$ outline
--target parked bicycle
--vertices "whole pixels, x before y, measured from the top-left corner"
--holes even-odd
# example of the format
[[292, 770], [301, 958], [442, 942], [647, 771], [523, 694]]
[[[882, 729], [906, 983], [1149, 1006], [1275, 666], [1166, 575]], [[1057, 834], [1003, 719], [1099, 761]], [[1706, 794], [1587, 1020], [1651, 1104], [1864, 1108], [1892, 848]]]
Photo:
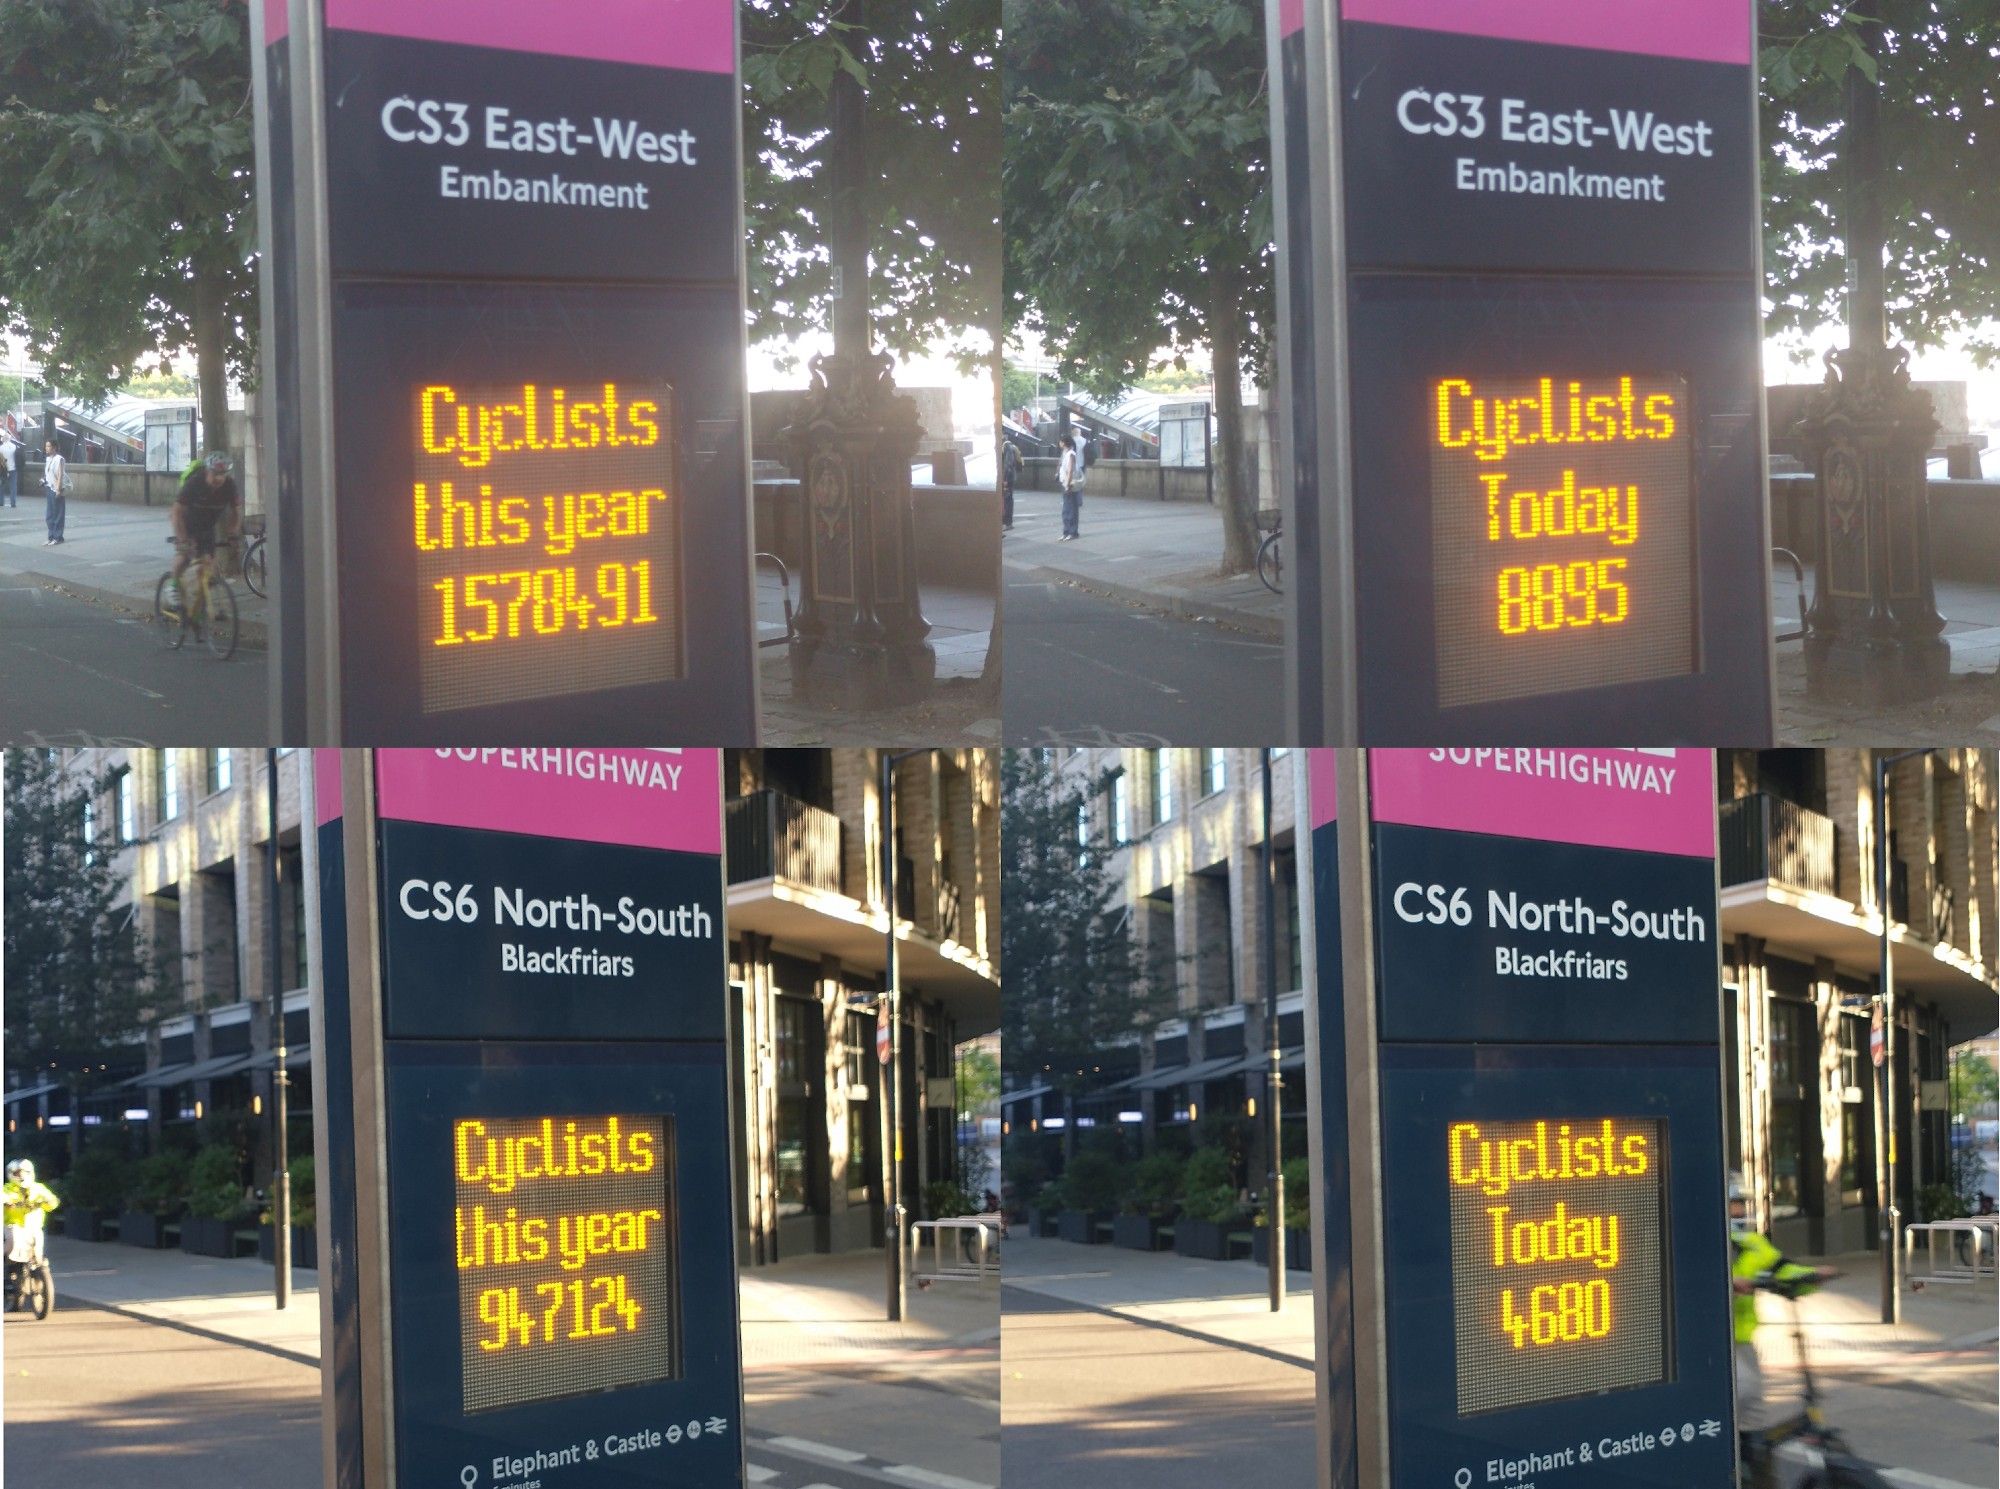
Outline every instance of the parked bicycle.
[[157, 583], [154, 618], [164, 644], [174, 649], [182, 649], [191, 635], [219, 658], [227, 661], [237, 648], [239, 620], [235, 596], [211, 552], [197, 555], [178, 584], [170, 567]]
[[1815, 1461], [1795, 1480], [1800, 1489], [1891, 1489], [1890, 1481], [1852, 1450], [1838, 1431], [1826, 1421], [1808, 1356], [1805, 1335], [1798, 1308], [1799, 1298], [1817, 1284], [1818, 1278], [1811, 1276], [1790, 1280], [1760, 1279], [1758, 1288], [1786, 1299], [1790, 1305], [1792, 1329], [1802, 1386], [1798, 1413], [1761, 1431], [1744, 1434], [1741, 1482], [1746, 1485], [1767, 1485], [1777, 1482], [1773, 1464], [1779, 1448], [1799, 1443]]
[[265, 538], [261, 532], [250, 535], [242, 555], [240, 569], [245, 583], [251, 592], [260, 598], [267, 598], [266, 578]]
[[1258, 515], [1259, 526], [1267, 528], [1266, 535], [1261, 541], [1256, 558], [1257, 573], [1261, 582], [1274, 594], [1282, 594], [1283, 563], [1282, 558], [1282, 510], [1275, 510], [1268, 513], [1260, 511]]

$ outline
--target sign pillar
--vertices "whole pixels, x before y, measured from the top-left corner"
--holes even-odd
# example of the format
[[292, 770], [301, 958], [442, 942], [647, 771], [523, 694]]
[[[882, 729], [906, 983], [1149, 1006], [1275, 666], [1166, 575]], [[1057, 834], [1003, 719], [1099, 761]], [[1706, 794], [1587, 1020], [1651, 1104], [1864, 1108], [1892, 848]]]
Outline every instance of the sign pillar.
[[1496, 7], [1469, 0], [1268, 0], [1273, 56], [1284, 507], [1291, 558], [1290, 663], [1297, 735], [1334, 744], [1400, 741], [1770, 738], [1774, 719], [1763, 410], [1753, 14], [1750, 0], [1613, 8], [1578, 0]]
[[320, 750], [315, 763], [315, 1073], [326, 1077], [320, 1158], [328, 1484], [346, 1489], [439, 1485], [499, 1489], [538, 1478], [576, 1488], [654, 1484], [739, 1489], [744, 1480], [733, 1182], [733, 1084], [728, 1064], [719, 753], [712, 750]]
[[735, 9], [725, 0], [583, 0], [563, 6], [491, 1], [267, 0], [264, 128], [274, 162], [269, 249], [283, 272], [273, 333], [282, 416], [278, 625], [286, 736], [408, 744], [523, 735], [563, 743], [612, 738], [636, 716], [677, 737], [717, 744], [755, 738], [756, 696]]
[[1316, 1194], [1322, 1485], [1522, 1487], [1557, 1474], [1580, 1489], [1733, 1485], [1735, 1461], [1713, 759], [1705, 750], [1392, 750], [1316, 753], [1311, 765], [1314, 991], [1307, 1000], [1312, 1122], [1321, 1157]]

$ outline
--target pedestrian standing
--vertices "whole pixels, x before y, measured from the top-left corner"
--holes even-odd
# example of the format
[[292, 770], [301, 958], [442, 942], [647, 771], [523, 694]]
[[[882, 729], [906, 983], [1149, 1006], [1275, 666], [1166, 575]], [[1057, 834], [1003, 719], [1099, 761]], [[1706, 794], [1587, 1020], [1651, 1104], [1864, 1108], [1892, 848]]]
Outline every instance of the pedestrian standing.
[[11, 508], [18, 508], [19, 475], [22, 459], [19, 446], [11, 430], [0, 426], [0, 495], [4, 495], [5, 505]]
[[53, 438], [45, 442], [45, 460], [42, 472], [42, 480], [46, 502], [46, 517], [48, 537], [44, 546], [60, 546], [65, 542], [64, 533], [66, 514], [65, 494], [68, 484], [66, 462]]
[[1084, 463], [1076, 445], [1066, 443], [1059, 466], [1059, 477], [1062, 490], [1062, 541], [1070, 541], [1080, 536], [1079, 526], [1084, 474]]

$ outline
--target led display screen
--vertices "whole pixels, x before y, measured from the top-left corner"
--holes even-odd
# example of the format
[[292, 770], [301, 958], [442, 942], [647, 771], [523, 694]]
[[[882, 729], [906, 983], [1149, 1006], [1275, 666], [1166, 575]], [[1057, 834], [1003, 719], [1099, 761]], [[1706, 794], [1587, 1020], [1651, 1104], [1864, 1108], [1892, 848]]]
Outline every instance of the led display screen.
[[663, 1115], [460, 1119], [453, 1127], [463, 1409], [467, 1414], [680, 1377], [679, 1280], [673, 1119]]
[[404, 522], [416, 554], [422, 710], [429, 713], [673, 680], [682, 676], [680, 508], [674, 390], [664, 383], [528, 381], [467, 385], [438, 379], [411, 389], [413, 467]]
[[1695, 612], [1693, 447], [1686, 378], [1664, 372], [1600, 376], [1447, 376], [1431, 381], [1428, 410], [1439, 706], [1450, 707], [1686, 675], [1694, 669]]
[[1463, 1416], [1662, 1382], [1671, 1378], [1671, 1284], [1666, 1259], [1666, 1122], [1656, 1118], [1606, 1118], [1599, 1120], [1455, 1121], [1447, 1129], [1458, 1413]]

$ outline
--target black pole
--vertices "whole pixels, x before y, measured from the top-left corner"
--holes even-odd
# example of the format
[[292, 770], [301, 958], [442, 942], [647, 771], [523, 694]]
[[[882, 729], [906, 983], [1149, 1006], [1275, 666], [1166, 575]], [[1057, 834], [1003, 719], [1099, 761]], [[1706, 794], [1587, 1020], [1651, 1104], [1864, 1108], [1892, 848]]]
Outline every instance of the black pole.
[[904, 1210], [902, 1205], [901, 1052], [900, 994], [896, 932], [897, 912], [893, 802], [895, 754], [884, 749], [880, 762], [880, 811], [882, 880], [887, 922], [884, 986], [880, 1016], [889, 1020], [889, 1060], [883, 1087], [888, 1130], [883, 1166], [887, 1263], [887, 1319], [894, 1323], [904, 1319], [906, 1303], [906, 1274], [904, 1262]]
[[1882, 1024], [1882, 1059], [1876, 1081], [1879, 1114], [1877, 1163], [1879, 1226], [1881, 1250], [1881, 1321], [1895, 1325], [1900, 1318], [1901, 1231], [1897, 1192], [1895, 1078], [1897, 1046], [1891, 934], [1890, 871], [1888, 852], [1888, 789], [1890, 769], [1900, 761], [1929, 754], [1926, 749], [1874, 756], [1874, 803], [1876, 846], [1876, 891], [1881, 918], [1878, 1003]]
[[1263, 838], [1261, 852], [1262, 887], [1261, 954], [1264, 984], [1264, 1016], [1267, 1057], [1267, 1104], [1269, 1300], [1271, 1312], [1282, 1310], [1286, 1290], [1285, 1261], [1284, 1196], [1281, 1111], [1282, 1093], [1281, 1048], [1275, 956], [1275, 926], [1276, 862], [1273, 842], [1272, 775], [1271, 749], [1261, 749]]
[[291, 1201], [288, 1165], [288, 1086], [282, 977], [280, 972], [282, 937], [280, 920], [279, 869], [278, 752], [267, 748], [267, 827], [266, 892], [269, 933], [269, 993], [273, 1025], [272, 1044], [274, 1057], [272, 1096], [274, 1130], [273, 1221], [273, 1245], [275, 1280], [275, 1306], [281, 1310], [289, 1305], [291, 1288]]

